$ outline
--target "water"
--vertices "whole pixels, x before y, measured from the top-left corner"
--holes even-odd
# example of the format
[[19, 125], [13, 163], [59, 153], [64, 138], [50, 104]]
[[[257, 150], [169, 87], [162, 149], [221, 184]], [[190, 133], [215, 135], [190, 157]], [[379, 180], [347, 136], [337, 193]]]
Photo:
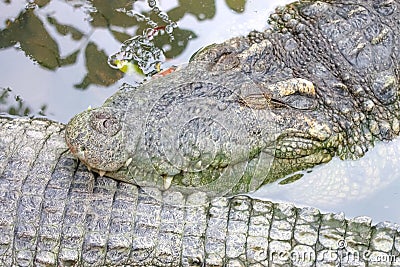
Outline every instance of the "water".
[[[36, 114], [45, 113], [48, 118], [66, 123], [74, 115], [90, 106], [99, 106], [125, 82], [133, 84], [142, 80], [143, 76], [134, 70], [129, 76], [118, 70], [111, 69], [107, 63], [107, 57], [119, 51], [121, 42], [143, 32], [150, 24], [150, 20], [136, 23], [133, 17], [120, 13], [116, 14], [114, 9], [129, 9], [134, 5], [136, 12], [144, 12], [146, 17], [156, 22], [157, 16], [151, 13], [146, 1], [118, 1], [119, 7], [112, 6], [110, 1], [96, 1], [96, 7], [85, 1], [52, 1], [40, 8], [30, 5], [33, 10], [25, 11], [26, 1], [0, 2], [0, 70], [1, 75], [0, 88], [5, 88], [0, 93], [0, 111], [10, 111], [20, 114]], [[393, 142], [380, 144], [358, 161], [342, 161], [336, 158], [328, 164], [315, 168], [301, 179], [288, 185], [270, 184], [253, 194], [260, 198], [293, 202], [298, 205], [313, 206], [328, 212], [344, 212], [349, 217], [364, 215], [372, 216], [375, 222], [387, 220], [400, 222], [400, 210], [396, 207], [400, 199], [400, 183], [397, 158], [399, 159], [400, 139]], [[278, 5], [282, 5], [291, 2], [287, 0], [271, 1], [247, 1], [244, 8], [239, 4], [230, 8], [225, 1], [194, 1], [188, 6], [179, 6], [177, 1], [156, 1], [161, 11], [168, 11], [169, 18], [177, 22], [178, 28], [164, 28], [176, 38], [171, 43], [168, 34], [157, 37], [168, 58], [161, 66], [166, 68], [171, 65], [179, 65], [188, 61], [192, 54], [200, 48], [213, 43], [221, 42], [231, 37], [245, 34], [254, 29], [261, 30], [265, 27], [268, 14]], [[5, 28], [16, 25], [15, 21], [20, 21], [18, 29], [30, 26], [28, 31], [18, 33], [14, 40], [9, 40], [5, 34]], [[200, 3], [210, 3], [210, 5], [200, 5]]]
[[335, 158], [329, 163], [315, 167], [310, 173], [305, 173], [304, 177], [290, 184], [282, 185], [275, 183], [267, 185], [255, 192], [254, 195], [261, 198], [266, 197], [276, 200], [295, 203], [299, 206], [314, 206], [326, 212], [342, 212], [351, 217], [364, 215], [372, 217], [374, 222], [385, 221], [400, 222], [400, 213], [398, 207], [398, 203], [400, 203], [400, 166], [398, 161], [400, 154], [400, 138], [388, 143], [383, 142], [379, 143], [363, 157], [355, 161], [349, 160], [345, 161]]
[[[124, 75], [118, 70], [112, 70], [104, 59], [118, 51], [122, 41], [140, 33], [149, 26], [146, 21], [137, 23], [134, 18], [115, 12], [115, 8], [131, 8], [133, 3], [137, 12], [149, 13], [152, 20], [156, 20], [156, 16], [151, 13], [146, 1], [119, 1], [120, 6], [114, 7], [107, 1], [97, 1], [95, 7], [84, 1], [53, 1], [42, 7], [36, 8], [30, 12], [25, 12], [26, 1], [0, 2], [0, 28], [3, 34], [0, 38], [0, 71], [1, 75], [0, 88], [11, 88], [13, 96], [20, 96], [34, 114], [42, 110], [42, 105], [46, 106], [45, 113], [48, 118], [66, 123], [74, 115], [90, 106], [99, 106], [125, 82], [132, 83], [143, 80], [141, 74]], [[202, 1], [209, 5], [199, 6], [196, 1], [190, 6], [179, 6], [177, 1], [157, 1], [159, 9], [172, 12], [171, 19], [176, 18], [179, 28], [175, 33], [176, 38], [172, 44], [168, 44], [169, 36], [162, 37], [159, 42], [164, 42], [162, 46], [169, 58], [164, 66], [179, 65], [188, 61], [191, 55], [201, 47], [217, 42], [221, 42], [231, 37], [245, 34], [254, 28], [263, 29], [266, 24], [266, 19], [274, 4], [266, 4], [259, 1], [248, 1], [242, 13], [235, 12], [222, 1]], [[16, 44], [11, 43], [4, 37], [5, 27], [15, 27], [15, 21], [20, 21], [25, 33], [14, 31]], [[60, 66], [53, 62], [70, 56], [78, 52], [76, 60], [72, 64]], [[73, 37], [70, 32], [63, 36], [58, 28], [73, 27], [81, 38]], [[8, 106], [2, 105], [0, 111], [6, 111]], [[10, 96], [9, 105], [16, 105]], [[89, 76], [88, 82], [82, 84], [86, 76]], [[109, 27], [103, 17], [109, 19]], [[33, 26], [26, 27], [26, 22]]]

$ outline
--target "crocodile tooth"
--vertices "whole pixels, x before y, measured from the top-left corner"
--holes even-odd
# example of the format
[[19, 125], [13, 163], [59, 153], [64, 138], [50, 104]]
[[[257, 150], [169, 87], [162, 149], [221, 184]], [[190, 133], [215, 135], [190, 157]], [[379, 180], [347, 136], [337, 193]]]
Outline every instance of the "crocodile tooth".
[[87, 110], [91, 110], [92, 108], [90, 104], [87, 109]]
[[372, 131], [370, 132], [376, 136], [379, 134], [379, 129], [380, 131], [378, 123], [374, 120], [371, 120], [369, 125], [369, 129]]
[[392, 130], [393, 130], [395, 134], [399, 134], [400, 128], [399, 120], [396, 118], [395, 117], [392, 121]]
[[80, 159], [85, 159], [85, 151], [80, 151], [76, 153], [76, 156]]
[[100, 170], [99, 171], [99, 175], [102, 177], [105, 175], [106, 171]]
[[365, 132], [364, 135], [366, 139], [366, 140], [371, 141], [372, 141], [373, 137], [372, 138], [372, 133], [370, 132]]
[[168, 176], [164, 178], [164, 189], [166, 190], [170, 188], [173, 178], [172, 176]]
[[131, 164], [132, 160], [132, 158], [129, 158], [125, 163], [125, 167], [127, 167]]
[[362, 147], [357, 145], [355, 148], [355, 152], [357, 157], [360, 157], [364, 155], [364, 153]]
[[202, 162], [200, 159], [195, 165], [196, 168], [199, 169], [202, 167]]

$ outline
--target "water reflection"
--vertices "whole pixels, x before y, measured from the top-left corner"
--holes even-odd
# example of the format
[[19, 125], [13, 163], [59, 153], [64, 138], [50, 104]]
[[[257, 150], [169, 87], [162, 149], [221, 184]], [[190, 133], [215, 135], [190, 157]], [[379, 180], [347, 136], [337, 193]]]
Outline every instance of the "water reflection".
[[46, 116], [46, 112], [47, 106], [46, 104], [41, 105], [40, 109], [37, 111], [33, 110], [19, 95], [15, 95], [10, 88], [0, 88], [0, 114], [2, 113], [9, 114], [15, 116]]
[[[85, 89], [92, 84], [107, 86], [114, 83], [124, 76], [122, 72], [108, 67], [106, 63], [107, 56], [90, 38], [90, 33], [97, 28], [103, 28], [108, 30], [114, 38], [120, 42], [124, 42], [132, 37], [127, 31], [130, 27], [135, 27], [133, 35], [151, 39], [150, 42], [154, 42], [153, 50], [159, 50], [154, 59], [158, 64], [164, 55], [167, 59], [175, 57], [182, 53], [191, 39], [196, 38], [196, 34], [192, 30], [177, 28], [176, 22], [186, 14], [190, 13], [196, 16], [198, 20], [211, 19], [215, 16], [215, 5], [214, 0], [193, 1], [179, 1], [179, 5], [167, 12], [162, 12], [153, 0], [148, 0], [149, 10], [140, 12], [135, 10], [134, 0], [119, 1], [95, 0], [90, 2], [88, 6], [82, 5], [88, 15], [92, 30], [86, 33], [71, 25], [60, 23], [57, 18], [57, 14], [46, 14], [44, 20], [36, 15], [52, 1], [36, 1], [26, 6], [15, 19], [6, 21], [6, 28], [0, 31], [0, 48], [4, 49], [16, 45], [31, 59], [46, 69], [53, 70], [76, 63], [78, 54], [85, 53], [87, 73], [83, 81], [76, 85], [76, 88]], [[54, 37], [54, 30], [61, 36], [69, 36], [74, 41], [78, 42], [85, 38], [88, 45], [84, 45], [64, 56], [60, 56], [60, 50]], [[228, 6], [234, 10], [239, 12], [244, 10], [245, 1], [227, 1]], [[135, 61], [149, 61], [150, 59], [144, 55], [142, 60], [139, 52]], [[144, 63], [140, 62], [139, 67], [144, 67]], [[152, 73], [145, 69], [145, 73]], [[74, 7], [79, 6], [75, 3]]]
[[400, 139], [396, 139], [390, 142], [379, 142], [372, 150], [367, 152], [363, 157], [357, 160], [342, 160], [335, 158], [327, 164], [320, 165], [313, 168], [311, 172], [305, 173], [303, 177], [295, 182], [283, 185], [276, 183], [266, 185], [258, 190], [254, 195], [263, 198], [267, 196], [272, 199], [288, 202], [294, 202], [298, 205], [313, 206], [326, 211], [344, 212], [348, 216], [369, 215], [377, 222], [386, 220], [390, 220], [396, 222], [400, 222], [400, 212], [397, 208], [400, 198], [400, 168], [398, 160], [400, 156]]
[[[171, 65], [169, 60], [179, 58], [191, 42], [197, 39], [196, 24], [178, 25], [183, 18], [193, 17], [198, 21], [212, 20], [216, 17], [218, 3], [214, 0], [204, 0], [198, 1], [186, 0], [162, 2], [163, 6], [159, 6], [159, 1], [152, 0], [142, 1], [125, 0], [117, 1], [96, 0], [90, 1], [67, 1], [37, 0], [32, 2], [18, 1], [2, 1], [0, 7], [3, 11], [0, 18], [0, 60], [8, 63], [8, 70], [0, 69], [2, 75], [12, 74], [7, 79], [15, 79], [8, 83], [4, 78], [0, 86], [9, 87], [21, 94], [38, 109], [44, 100], [50, 107], [54, 104], [49, 98], [53, 93], [39, 93], [35, 96], [30, 90], [38, 91], [57, 90], [57, 95], [61, 95], [61, 88], [76, 99], [77, 95], [69, 90], [67, 84], [71, 84], [70, 88], [85, 90], [91, 88], [96, 88], [96, 94], [90, 94], [94, 102], [88, 104], [100, 103], [115, 91], [122, 82], [118, 82], [127, 75], [119, 68], [113, 70], [107, 63], [107, 57], [118, 51], [120, 44], [137, 36], [142, 36], [149, 40], [153, 57], [149, 58], [144, 54], [129, 59], [135, 73], [126, 82], [140, 81], [144, 74], [151, 75]], [[224, 6], [237, 14], [245, 11], [246, 0], [226, 0]], [[20, 75], [33, 82], [24, 84], [24, 88], [16, 88], [21, 81], [16, 81]], [[48, 76], [50, 79], [43, 79], [39, 87], [29, 88], [40, 76]], [[30, 100], [40, 95], [48, 97], [42, 101]], [[30, 64], [20, 58], [22, 54], [32, 63]], [[179, 64], [188, 60], [186, 55]], [[75, 112], [64, 116], [70, 118]], [[58, 120], [66, 121], [62, 115]], [[55, 75], [48, 75], [49, 70]]]
[[24, 51], [26, 55], [43, 67], [52, 70], [65, 65], [69, 65], [75, 63], [77, 54], [77, 51], [63, 58], [60, 55], [59, 49], [57, 44], [45, 28], [44, 23], [34, 14], [34, 10], [30, 9], [26, 9], [23, 13], [22, 11], [16, 20], [7, 22], [7, 28], [0, 32], [0, 48], [7, 48], [18, 44], [18, 48]]

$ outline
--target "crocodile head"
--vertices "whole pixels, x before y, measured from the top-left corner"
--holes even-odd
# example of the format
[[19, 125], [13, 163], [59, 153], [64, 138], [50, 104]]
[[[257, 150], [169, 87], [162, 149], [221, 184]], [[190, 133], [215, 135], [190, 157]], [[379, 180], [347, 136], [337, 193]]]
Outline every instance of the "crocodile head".
[[74, 117], [69, 123], [66, 130], [66, 139], [71, 151], [89, 167], [98, 172], [125, 181], [144, 186], [156, 186], [162, 189], [167, 189], [172, 186], [184, 191], [188, 188], [208, 192], [217, 192], [221, 194], [253, 191], [266, 181], [273, 181], [287, 174], [319, 164], [330, 160], [337, 138], [333, 133], [329, 119], [318, 111], [310, 82], [300, 78], [288, 79], [273, 83], [260, 92], [256, 84], [248, 77], [235, 70], [221, 72], [210, 70], [208, 63], [204, 66], [195, 61], [183, 69], [161, 78], [153, 79], [127, 92], [119, 92], [105, 102], [102, 107], [86, 111]]

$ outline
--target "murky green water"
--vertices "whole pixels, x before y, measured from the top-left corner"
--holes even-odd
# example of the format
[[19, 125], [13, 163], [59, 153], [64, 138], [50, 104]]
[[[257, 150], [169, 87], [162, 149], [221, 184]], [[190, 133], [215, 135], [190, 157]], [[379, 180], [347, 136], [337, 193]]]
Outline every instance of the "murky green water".
[[[164, 0], [156, 1], [161, 10], [169, 15], [165, 20], [149, 8], [147, 1], [124, 0], [120, 1], [71, 1], [41, 0], [29, 5], [24, 1], [0, 1], [0, 78], [0, 112], [9, 112], [15, 114], [44, 114], [49, 118], [66, 123], [73, 115], [91, 106], [99, 106], [123, 84], [140, 82], [144, 76], [134, 71], [129, 74], [113, 69], [107, 64], [108, 56], [118, 52], [123, 41], [140, 34], [146, 29], [145, 35], [153, 35], [156, 46], [164, 50], [166, 58], [162, 58], [161, 67], [165, 68], [187, 62], [192, 54], [203, 46], [222, 41], [234, 36], [245, 34], [251, 30], [265, 28], [267, 15], [277, 6], [290, 2], [289, 0], [270, 1], [218, 0], [203, 0], [199, 1], [187, 0]], [[376, 221], [388, 220], [400, 222], [400, 210], [396, 208], [400, 199], [400, 184], [398, 162], [400, 147], [400, 140], [386, 144], [380, 144], [359, 161], [342, 161], [335, 159], [330, 163], [316, 168], [298, 181], [287, 185], [272, 184], [265, 187], [255, 194], [259, 197], [293, 202], [299, 205], [313, 206], [328, 211], [344, 211], [348, 216], [369, 215]], [[166, 25], [168, 20], [178, 23], [171, 33], [175, 40], [170, 41], [170, 35], [160, 33], [167, 30]]]

